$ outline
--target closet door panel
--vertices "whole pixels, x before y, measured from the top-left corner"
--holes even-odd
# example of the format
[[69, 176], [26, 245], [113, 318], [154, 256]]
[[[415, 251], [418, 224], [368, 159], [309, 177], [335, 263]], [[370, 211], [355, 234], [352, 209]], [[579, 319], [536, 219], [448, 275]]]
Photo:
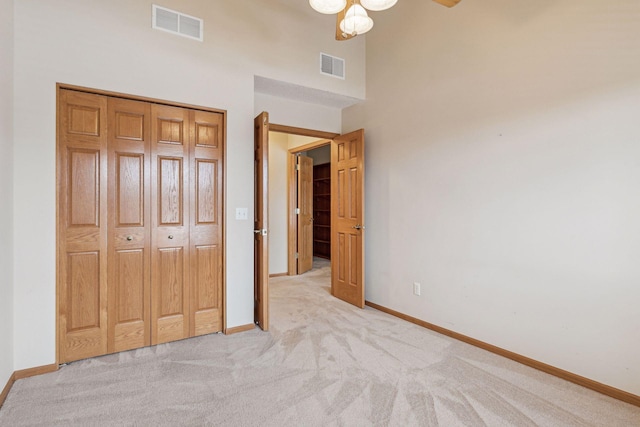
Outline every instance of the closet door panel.
[[152, 345], [189, 337], [189, 300], [190, 296], [189, 279], [190, 264], [189, 260], [190, 248], [189, 224], [188, 220], [190, 212], [189, 185], [189, 142], [191, 138], [189, 130], [189, 110], [173, 107], [152, 105], [152, 169], [151, 174], [152, 214], [152, 254], [151, 261], [152, 291], [151, 305], [152, 319]]
[[195, 223], [199, 225], [216, 224], [218, 219], [218, 211], [217, 207], [218, 201], [218, 188], [217, 181], [218, 175], [217, 171], [219, 167], [217, 160], [208, 160], [196, 159], [195, 164], [195, 171], [196, 175], [195, 180]]
[[69, 214], [68, 219], [68, 226], [73, 227], [92, 226], [99, 227], [100, 195], [100, 150], [91, 150], [74, 148], [70, 148], [68, 152], [69, 163], [68, 180], [69, 187], [68, 210]]
[[222, 322], [222, 286], [220, 274], [221, 268], [220, 262], [221, 258], [220, 248], [217, 244], [207, 246], [195, 246], [195, 256], [193, 262], [195, 274], [192, 288], [194, 293], [192, 310], [193, 312], [194, 330], [192, 335], [196, 336], [221, 331], [223, 327]]
[[190, 188], [193, 207], [190, 218], [191, 268], [191, 305], [190, 336], [196, 336], [221, 331], [223, 327], [223, 313], [222, 228], [223, 160], [224, 118], [223, 114], [198, 111], [192, 111], [192, 138], [190, 166], [192, 171]]
[[182, 183], [184, 174], [183, 171], [183, 158], [177, 157], [172, 157], [158, 156], [158, 196], [159, 226], [183, 226], [184, 199], [184, 195]]
[[151, 109], [149, 103], [113, 98], [109, 98], [108, 104], [109, 116], [109, 254], [108, 265], [109, 311], [109, 352], [123, 351], [150, 345], [151, 341], [150, 326], [150, 290], [151, 241], [150, 200], [150, 137]]
[[100, 327], [100, 299], [99, 288], [94, 285], [100, 281], [100, 272], [99, 251], [87, 252], [70, 253], [68, 256], [68, 292], [66, 296], [69, 307], [67, 329], [70, 333], [84, 330], [88, 330]]
[[145, 264], [145, 252], [142, 248], [132, 250], [120, 250], [115, 252], [115, 277], [110, 277], [114, 298], [110, 300], [110, 305], [117, 305], [115, 312], [110, 313], [110, 319], [114, 324], [113, 329], [110, 333], [110, 338], [113, 342], [113, 347], [109, 351], [122, 351], [142, 347], [148, 344], [149, 332], [148, 305], [144, 299], [149, 290], [145, 288], [146, 281], [144, 268]]
[[118, 175], [116, 178], [116, 208], [114, 213], [117, 214], [117, 224], [122, 227], [129, 226], [145, 227], [145, 209], [148, 209], [148, 205], [144, 199], [145, 193], [144, 189], [145, 175], [145, 154], [135, 154], [129, 153], [125, 154], [120, 152], [116, 154], [116, 170]]
[[104, 354], [107, 349], [107, 209], [106, 203], [107, 193], [107, 99], [102, 96], [60, 89], [58, 107], [58, 179], [58, 243], [57, 247], [58, 269], [58, 361], [63, 363]]
[[157, 291], [153, 298], [157, 300], [158, 308], [157, 333], [158, 339], [157, 343], [178, 340], [186, 337], [184, 329], [185, 325], [184, 301], [185, 281], [184, 269], [185, 259], [184, 248], [178, 247], [168, 248], [159, 249], [159, 277], [156, 278], [158, 284]]

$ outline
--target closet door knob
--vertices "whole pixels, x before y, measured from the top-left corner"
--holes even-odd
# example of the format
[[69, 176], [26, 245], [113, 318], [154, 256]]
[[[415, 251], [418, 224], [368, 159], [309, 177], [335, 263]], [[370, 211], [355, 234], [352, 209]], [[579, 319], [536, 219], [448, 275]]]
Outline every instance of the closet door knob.
[[175, 237], [173, 235], [169, 235], [168, 238], [168, 239], [172, 239]]

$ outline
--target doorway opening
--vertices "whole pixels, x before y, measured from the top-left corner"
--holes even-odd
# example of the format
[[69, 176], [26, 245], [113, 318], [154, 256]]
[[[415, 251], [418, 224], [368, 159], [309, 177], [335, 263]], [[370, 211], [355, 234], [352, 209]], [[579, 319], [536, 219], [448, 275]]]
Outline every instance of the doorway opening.
[[304, 130], [307, 135], [301, 135], [301, 130], [296, 128], [281, 129], [279, 125], [270, 125], [269, 144], [269, 277], [298, 275], [312, 269], [314, 257], [330, 261], [331, 188], [330, 180], [331, 172], [331, 139], [326, 137], [333, 135], [322, 132]]
[[330, 140], [318, 140], [304, 146], [289, 149], [288, 158], [289, 183], [288, 232], [290, 245], [288, 249], [289, 275], [302, 274], [312, 269], [315, 257], [327, 260], [331, 260], [331, 153]]
[[[255, 239], [254, 252], [254, 313], [255, 323], [266, 332], [269, 328], [269, 276], [298, 275], [313, 266], [313, 189], [313, 159], [302, 154], [326, 145], [330, 146], [329, 178], [325, 184], [318, 183], [318, 195], [327, 198], [326, 202], [318, 202], [316, 210], [329, 215], [329, 223], [325, 226], [329, 235], [327, 240], [319, 239], [321, 243], [330, 246], [331, 294], [336, 297], [359, 307], [364, 308], [364, 130], [360, 129], [343, 135], [273, 124], [269, 124], [269, 113], [263, 112], [255, 118], [255, 207], [254, 230]], [[287, 169], [285, 193], [287, 200], [286, 253], [286, 271], [277, 272], [272, 268], [271, 239], [277, 226], [269, 217], [278, 218], [270, 212], [274, 197], [272, 187], [277, 191], [280, 187], [272, 185], [270, 171]], [[276, 168], [271, 153], [276, 138], [270, 138], [271, 132], [286, 134], [287, 159], [282, 166]], [[291, 135], [311, 137], [312, 141], [289, 148], [288, 140]], [[306, 249], [301, 249], [302, 242], [306, 242]]]

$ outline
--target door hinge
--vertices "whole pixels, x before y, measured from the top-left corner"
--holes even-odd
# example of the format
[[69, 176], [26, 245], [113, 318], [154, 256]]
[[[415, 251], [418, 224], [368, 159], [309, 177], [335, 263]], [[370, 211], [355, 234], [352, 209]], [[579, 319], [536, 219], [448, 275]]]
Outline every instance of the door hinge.
[[296, 164], [296, 170], [299, 171], [300, 171], [300, 164]]
[[298, 259], [299, 258], [299, 254], [297, 251], [295, 254], [295, 259]]
[[295, 210], [295, 214], [298, 215], [300, 214], [300, 208], [296, 208]]

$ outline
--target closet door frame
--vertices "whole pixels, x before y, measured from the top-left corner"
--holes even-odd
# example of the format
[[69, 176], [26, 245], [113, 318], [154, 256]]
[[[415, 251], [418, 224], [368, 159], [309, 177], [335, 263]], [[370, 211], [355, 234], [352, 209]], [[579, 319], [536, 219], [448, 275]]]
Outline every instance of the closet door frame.
[[[58, 149], [60, 142], [60, 131], [59, 126], [60, 114], [59, 107], [62, 96], [61, 91], [68, 90], [90, 94], [143, 102], [174, 107], [179, 107], [197, 111], [209, 112], [222, 114], [223, 120], [223, 133], [222, 144], [223, 154], [222, 159], [223, 165], [221, 189], [222, 193], [220, 200], [222, 207], [222, 218], [220, 219], [222, 230], [221, 244], [223, 249], [221, 254], [222, 276], [222, 332], [227, 335], [226, 274], [226, 213], [227, 197], [226, 190], [227, 168], [227, 111], [225, 110], [140, 96], [61, 83], [56, 83], [56, 101], [57, 105], [56, 112], [56, 175], [58, 180], [62, 173]], [[61, 197], [58, 187], [56, 193], [56, 308], [56, 364], [61, 364], [61, 356], [60, 341], [61, 337], [60, 322], [60, 302], [63, 297], [61, 293], [63, 278], [61, 274], [60, 267], [64, 254], [60, 251], [61, 239], [64, 234], [63, 226], [60, 221]]]

